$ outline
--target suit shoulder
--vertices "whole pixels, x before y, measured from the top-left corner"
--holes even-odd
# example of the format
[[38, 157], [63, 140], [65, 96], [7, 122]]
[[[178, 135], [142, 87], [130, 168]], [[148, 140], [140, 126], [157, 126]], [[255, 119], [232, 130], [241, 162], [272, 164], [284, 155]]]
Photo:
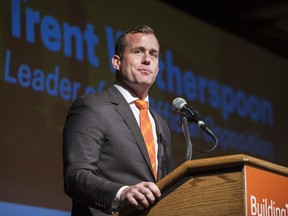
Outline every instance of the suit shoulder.
[[72, 105], [72, 107], [82, 105], [90, 107], [98, 107], [102, 105], [108, 104], [109, 102], [109, 97], [106, 91], [103, 91], [103, 92], [92, 94], [83, 95], [76, 98]]

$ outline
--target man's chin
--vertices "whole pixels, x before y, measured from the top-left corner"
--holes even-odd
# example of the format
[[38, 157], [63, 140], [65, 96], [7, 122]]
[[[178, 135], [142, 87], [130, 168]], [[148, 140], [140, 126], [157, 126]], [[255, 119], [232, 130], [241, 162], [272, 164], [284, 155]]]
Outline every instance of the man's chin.
[[148, 79], [146, 79], [138, 80], [138, 84], [143, 85], [151, 86], [154, 82], [156, 80], [154, 80], [150, 78]]

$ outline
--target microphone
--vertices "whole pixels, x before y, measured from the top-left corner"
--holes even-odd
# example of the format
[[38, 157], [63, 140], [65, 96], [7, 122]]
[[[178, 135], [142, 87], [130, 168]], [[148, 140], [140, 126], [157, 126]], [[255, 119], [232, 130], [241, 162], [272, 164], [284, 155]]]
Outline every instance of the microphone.
[[205, 124], [200, 118], [198, 115], [198, 111], [194, 110], [193, 108], [188, 106], [186, 100], [180, 97], [173, 99], [173, 106], [176, 111], [183, 115], [189, 120], [191, 121], [191, 120], [199, 126], [197, 127], [201, 127], [205, 126]]
[[198, 112], [191, 107], [188, 106], [186, 100], [180, 97], [176, 98], [175, 98], [172, 103], [175, 110], [183, 116], [185, 116], [188, 120], [193, 122], [197, 124], [197, 126], [201, 128], [209, 135], [213, 138], [216, 143], [217, 143], [217, 139], [212, 132], [205, 124], [201, 118], [199, 117]]

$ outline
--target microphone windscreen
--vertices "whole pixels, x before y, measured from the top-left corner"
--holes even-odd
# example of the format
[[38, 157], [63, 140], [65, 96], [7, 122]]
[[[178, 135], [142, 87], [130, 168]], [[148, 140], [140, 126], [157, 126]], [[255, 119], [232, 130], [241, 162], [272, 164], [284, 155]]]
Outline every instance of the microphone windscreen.
[[178, 97], [174, 99], [172, 103], [174, 108], [178, 110], [180, 110], [188, 103], [185, 101], [186, 100], [180, 97]]

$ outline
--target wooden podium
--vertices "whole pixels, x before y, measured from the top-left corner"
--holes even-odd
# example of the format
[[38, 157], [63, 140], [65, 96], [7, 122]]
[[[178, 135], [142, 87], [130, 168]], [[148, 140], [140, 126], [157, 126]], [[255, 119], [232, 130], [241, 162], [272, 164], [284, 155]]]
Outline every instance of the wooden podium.
[[152, 207], [143, 211], [139, 211], [127, 206], [114, 215], [124, 216], [142, 216], [146, 215], [153, 216], [165, 215], [166, 216], [191, 215], [203, 215], [207, 216], [224, 215], [270, 215], [274, 215], [281, 210], [284, 216], [288, 215], [288, 211], [284, 215], [283, 211], [288, 210], [288, 168], [281, 166], [243, 154], [233, 155], [187, 161], [181, 165], [164, 178], [160, 180], [157, 184], [162, 193], [161, 199]]

